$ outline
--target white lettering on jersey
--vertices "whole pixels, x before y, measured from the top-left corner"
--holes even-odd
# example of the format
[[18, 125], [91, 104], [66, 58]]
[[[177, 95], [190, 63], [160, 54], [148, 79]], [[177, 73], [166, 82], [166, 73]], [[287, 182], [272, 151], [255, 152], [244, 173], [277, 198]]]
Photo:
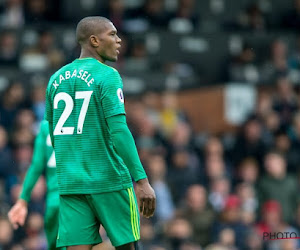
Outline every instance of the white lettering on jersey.
[[78, 78], [82, 80], [90, 87], [90, 85], [94, 83], [94, 78], [92, 78], [91, 74], [87, 71], [80, 70], [76, 69], [75, 68], [71, 75], [71, 71], [65, 71], [64, 75], [60, 74], [59, 77], [59, 83], [57, 83], [58, 79], [55, 80], [52, 84], [55, 88], [55, 89], [63, 82], [68, 79], [73, 78]]

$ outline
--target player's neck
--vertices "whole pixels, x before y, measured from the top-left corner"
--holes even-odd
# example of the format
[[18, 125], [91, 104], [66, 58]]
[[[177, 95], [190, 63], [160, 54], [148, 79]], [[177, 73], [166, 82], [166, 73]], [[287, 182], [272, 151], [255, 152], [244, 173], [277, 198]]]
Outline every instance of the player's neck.
[[103, 63], [105, 62], [96, 52], [92, 50], [82, 49], [80, 55], [79, 59], [80, 57], [80, 59], [85, 58], [91, 57], [96, 59], [97, 60]]

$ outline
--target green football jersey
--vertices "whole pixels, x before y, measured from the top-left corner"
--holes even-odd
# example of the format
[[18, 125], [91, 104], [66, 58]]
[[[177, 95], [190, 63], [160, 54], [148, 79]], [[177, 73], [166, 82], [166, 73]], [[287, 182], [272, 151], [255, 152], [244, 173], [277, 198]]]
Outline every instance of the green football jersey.
[[86, 58], [82, 59], [77, 59], [58, 70], [50, 79], [47, 89], [46, 98], [46, 119], [49, 120], [56, 157], [58, 182], [60, 194], [86, 194], [108, 192], [124, 189], [132, 186], [131, 176], [128, 169], [120, 156], [116, 152], [112, 142], [110, 132], [106, 122], [106, 118], [121, 114], [125, 114], [123, 90], [123, 86], [121, 78], [117, 70], [104, 64], [93, 58]]
[[39, 177], [43, 174], [45, 174], [47, 190], [47, 206], [58, 204], [59, 197], [58, 192], [58, 187], [56, 173], [56, 164], [54, 151], [52, 146], [50, 137], [49, 132], [49, 125], [47, 121], [42, 121], [40, 126], [40, 130], [35, 140], [32, 162], [28, 170], [24, 180], [22, 191], [20, 197], [28, 202], [30, 199], [31, 193]]

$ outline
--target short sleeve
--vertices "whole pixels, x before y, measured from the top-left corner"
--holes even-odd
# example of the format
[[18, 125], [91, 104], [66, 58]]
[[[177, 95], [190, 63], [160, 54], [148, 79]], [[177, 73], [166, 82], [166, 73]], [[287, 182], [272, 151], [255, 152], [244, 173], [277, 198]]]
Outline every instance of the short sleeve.
[[123, 89], [123, 85], [122, 80], [119, 74], [115, 69], [112, 73], [108, 74], [108, 75], [105, 79], [102, 86], [101, 99], [103, 109], [105, 118], [121, 114], [125, 114], [124, 100]]

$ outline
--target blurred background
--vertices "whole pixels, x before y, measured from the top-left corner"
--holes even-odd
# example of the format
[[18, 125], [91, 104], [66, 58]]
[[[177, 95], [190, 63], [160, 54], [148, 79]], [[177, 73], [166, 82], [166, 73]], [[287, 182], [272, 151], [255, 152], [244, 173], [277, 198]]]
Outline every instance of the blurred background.
[[300, 154], [300, 114], [299, 110], [300, 82], [300, 0], [104, 0], [0, 0], [0, 245], [0, 249], [25, 250], [47, 249], [43, 226], [43, 218], [45, 206], [45, 179], [41, 176], [33, 192], [26, 226], [14, 232], [7, 219], [7, 211], [17, 201], [23, 179], [31, 161], [34, 139], [45, 110], [45, 89], [50, 75], [63, 65], [77, 58], [80, 50], [75, 39], [75, 28], [78, 21], [87, 15], [102, 15], [110, 19], [117, 28], [122, 41], [122, 47], [118, 62], [111, 65], [119, 70], [123, 79], [128, 123], [136, 141], [140, 157], [157, 195], [157, 210], [154, 218], [141, 221], [141, 250], [226, 250], [241, 249], [292, 250], [300, 248], [300, 242], [296, 239], [276, 241], [263, 241], [263, 232], [294, 232], [300, 236], [299, 176]]

